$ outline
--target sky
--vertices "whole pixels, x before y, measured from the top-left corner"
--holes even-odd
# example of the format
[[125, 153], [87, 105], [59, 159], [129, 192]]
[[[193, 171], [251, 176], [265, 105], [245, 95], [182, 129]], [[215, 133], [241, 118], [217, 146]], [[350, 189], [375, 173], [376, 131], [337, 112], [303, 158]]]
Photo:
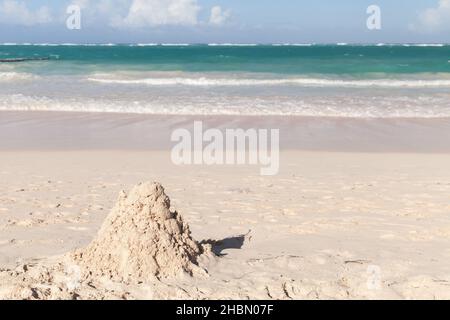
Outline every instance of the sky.
[[[0, 43], [162, 43], [363, 43], [450, 43], [450, 0], [267, 0], [0, 0]], [[369, 30], [367, 20], [372, 12], [368, 14], [367, 10], [370, 5], [377, 5], [380, 10], [381, 29]], [[72, 14], [78, 11], [66, 12], [71, 5], [76, 5], [80, 10], [80, 28], [70, 29], [66, 26], [68, 19], [72, 22], [77, 21]]]

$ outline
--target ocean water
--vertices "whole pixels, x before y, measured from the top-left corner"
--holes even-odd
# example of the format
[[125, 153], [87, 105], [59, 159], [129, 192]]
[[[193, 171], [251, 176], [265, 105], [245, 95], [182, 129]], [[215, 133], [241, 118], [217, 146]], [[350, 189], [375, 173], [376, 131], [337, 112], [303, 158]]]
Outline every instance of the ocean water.
[[131, 45], [28, 45], [0, 44], [0, 59], [35, 58], [50, 58], [44, 61], [0, 62], [0, 110], [36, 110], [206, 115], [224, 114], [231, 115], [274, 115], [382, 118], [402, 117], [425, 118], [450, 117], [450, 45], [308, 45], [155, 45], [151, 44]]

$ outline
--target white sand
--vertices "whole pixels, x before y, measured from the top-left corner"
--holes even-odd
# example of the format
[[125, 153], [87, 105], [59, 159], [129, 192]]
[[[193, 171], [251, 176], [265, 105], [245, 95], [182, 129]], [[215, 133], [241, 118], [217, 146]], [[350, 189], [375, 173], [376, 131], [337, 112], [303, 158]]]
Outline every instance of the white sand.
[[[281, 171], [277, 177], [260, 177], [258, 167], [176, 167], [172, 165], [167, 151], [0, 151], [0, 270], [0, 298], [18, 297], [43, 299], [66, 298], [96, 299], [100, 298], [129, 299], [162, 298], [270, 298], [277, 299], [422, 298], [429, 299], [450, 297], [450, 154], [339, 153], [287, 151], [281, 152]], [[198, 262], [209, 272], [207, 277], [200, 276], [149, 280], [140, 284], [98, 279], [90, 286], [77, 282], [79, 275], [77, 269], [60, 257], [73, 250], [86, 247], [95, 237], [122, 189], [128, 190], [141, 181], [161, 181], [171, 199], [172, 210], [176, 209], [190, 226], [195, 240], [215, 239], [214, 251], [221, 256]], [[55, 294], [39, 284], [61, 289], [60, 294]], [[17, 289], [17, 279], [21, 279], [21, 287]], [[49, 273], [59, 276], [46, 278]]]

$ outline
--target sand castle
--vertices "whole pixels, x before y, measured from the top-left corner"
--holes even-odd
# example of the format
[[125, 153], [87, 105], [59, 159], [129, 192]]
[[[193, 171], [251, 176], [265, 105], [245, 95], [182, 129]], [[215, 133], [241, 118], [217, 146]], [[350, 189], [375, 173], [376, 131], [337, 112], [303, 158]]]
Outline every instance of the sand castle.
[[191, 276], [202, 271], [197, 264], [198, 257], [205, 251], [210, 249], [198, 244], [192, 237], [188, 226], [177, 212], [170, 210], [170, 199], [165, 193], [163, 187], [157, 183], [145, 183], [136, 186], [127, 195], [123, 190], [116, 205], [106, 219], [97, 236], [87, 248], [79, 250], [74, 254], [75, 261], [93, 276], [106, 276], [112, 280], [129, 283], [136, 283], [145, 282], [157, 278], [173, 277], [185, 273]]
[[192, 237], [188, 226], [177, 212], [170, 210], [170, 200], [159, 183], [143, 183], [134, 187], [128, 194], [122, 191], [115, 206], [105, 220], [95, 239], [85, 248], [35, 264], [23, 264], [14, 269], [0, 269], [0, 281], [4, 283], [4, 288], [0, 292], [0, 298], [29, 299], [101, 299], [106, 297], [116, 299], [124, 297], [102, 285], [94, 288], [91, 283], [102, 283], [102, 279], [122, 284], [137, 285], [161, 279], [173, 278], [184, 275], [193, 276], [207, 274], [206, 270], [198, 266], [199, 256], [212, 254], [210, 246], [197, 243]]

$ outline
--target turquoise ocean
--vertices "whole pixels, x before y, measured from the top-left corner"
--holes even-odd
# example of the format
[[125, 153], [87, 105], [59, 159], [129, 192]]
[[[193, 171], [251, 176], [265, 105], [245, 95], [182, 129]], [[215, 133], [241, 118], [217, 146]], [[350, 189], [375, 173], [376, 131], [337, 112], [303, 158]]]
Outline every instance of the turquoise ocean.
[[[0, 110], [31, 110], [204, 115], [272, 115], [381, 118], [405, 117], [418, 118], [433, 118], [450, 117], [450, 45], [403, 44], [399, 45], [317, 45], [309, 44], [287, 45], [249, 45], [215, 44], [206, 45], [112, 44], [104, 45], [2, 44], [0, 50], [0, 76]], [[11, 62], [19, 58], [43, 60]]]

